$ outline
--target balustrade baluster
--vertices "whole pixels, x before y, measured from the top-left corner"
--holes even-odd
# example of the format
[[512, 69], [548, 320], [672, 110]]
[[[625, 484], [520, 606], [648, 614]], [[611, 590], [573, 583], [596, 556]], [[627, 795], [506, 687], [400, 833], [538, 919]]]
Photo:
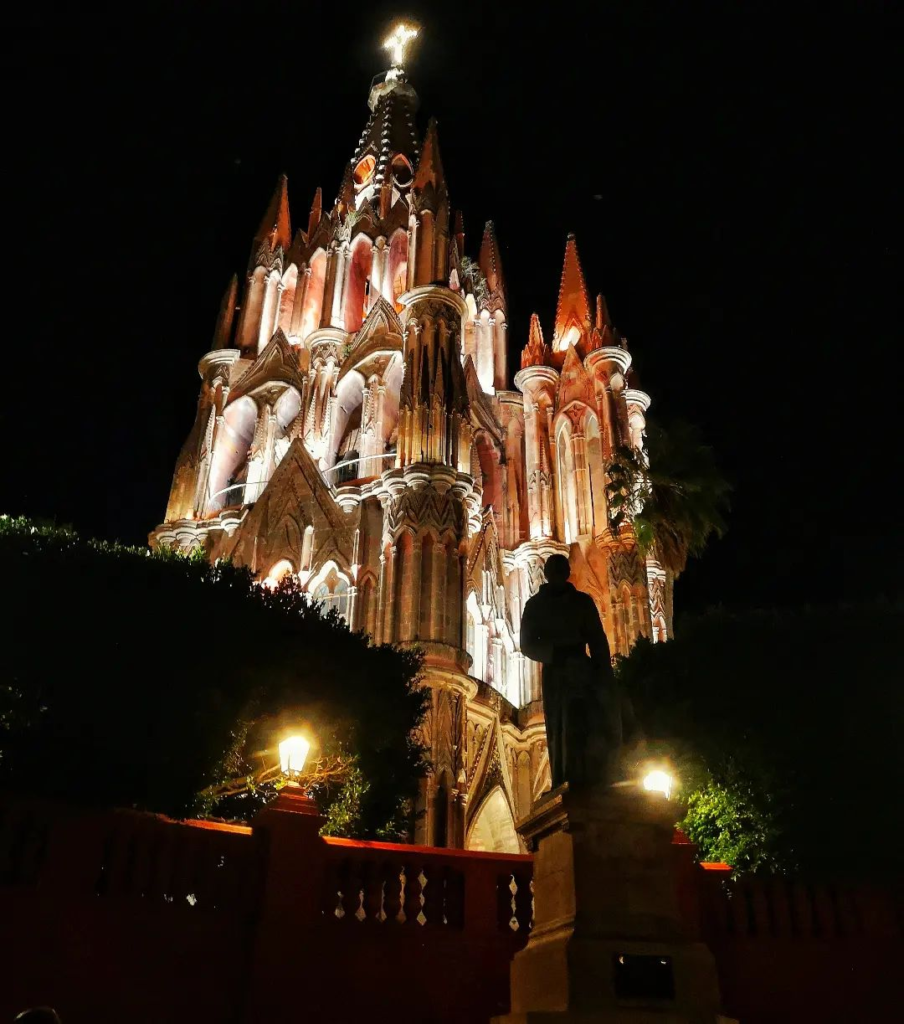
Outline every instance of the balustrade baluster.
[[422, 870], [426, 881], [423, 891], [424, 898], [423, 911], [426, 925], [442, 925], [444, 921], [444, 904], [445, 900], [444, 879], [444, 868], [434, 863], [426, 865]]
[[422, 886], [420, 866], [409, 865], [405, 865], [404, 915], [406, 923], [410, 925], [416, 925], [423, 916], [422, 911]]
[[383, 896], [382, 888], [383, 882], [382, 875], [378, 864], [372, 861], [368, 861], [362, 865], [361, 875], [363, 891], [363, 919], [372, 924], [379, 923], [381, 919]]
[[383, 908], [384, 920], [391, 923], [400, 923], [400, 914], [402, 910], [402, 896], [403, 890], [402, 867], [396, 860], [384, 863], [381, 871], [383, 882]]
[[357, 919], [357, 915], [360, 905], [360, 884], [358, 864], [348, 859], [343, 865], [342, 876], [341, 894], [342, 917], [347, 923]]
[[500, 929], [507, 931], [511, 930], [511, 922], [514, 914], [513, 905], [514, 900], [511, 886], [514, 876], [511, 872], [507, 872], [498, 876], [496, 889], [497, 895], [497, 924]]
[[532, 925], [533, 911], [533, 894], [531, 873], [519, 871], [514, 874], [517, 889], [514, 896], [515, 902], [514, 915], [519, 931], [529, 931]]

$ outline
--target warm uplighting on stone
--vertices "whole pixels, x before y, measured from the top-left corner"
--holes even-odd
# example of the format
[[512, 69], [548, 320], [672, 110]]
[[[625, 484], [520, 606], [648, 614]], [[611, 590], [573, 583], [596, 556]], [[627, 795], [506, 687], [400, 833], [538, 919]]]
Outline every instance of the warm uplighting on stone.
[[669, 800], [673, 785], [673, 777], [668, 773], [662, 770], [654, 770], [647, 773], [643, 779], [643, 788], [648, 791], [653, 792], [658, 792], [664, 794], [665, 798]]
[[[251, 242], [248, 267], [226, 289], [212, 349], [200, 359], [201, 391], [194, 424], [176, 465], [165, 521], [153, 533], [152, 544], [229, 560], [252, 571], [264, 592], [292, 579], [291, 595], [303, 595], [376, 643], [424, 646], [424, 680], [437, 702], [429, 756], [447, 767], [430, 781], [431, 796], [416, 826], [416, 842], [442, 846], [476, 846], [514, 854], [522, 847], [514, 825], [550, 785], [540, 701], [540, 665], [523, 655], [519, 624], [527, 601], [541, 585], [546, 558], [572, 552], [572, 583], [593, 596], [613, 653], [624, 656], [641, 635], [658, 642], [671, 637], [673, 575], [635, 544], [628, 523], [613, 534], [607, 492], [609, 463], [615, 450], [629, 447], [642, 457], [649, 396], [642, 392], [603, 298], [593, 300], [573, 236], [566, 239], [561, 275], [550, 275], [548, 301], [559, 291], [554, 321], [532, 317], [515, 381], [510, 378], [509, 291], [502, 245], [492, 220], [468, 235], [464, 216], [452, 207], [435, 119], [418, 131], [418, 95], [406, 72], [426, 29], [400, 17], [374, 38], [383, 72], [371, 81], [363, 130], [351, 126], [343, 173], [302, 210], [281, 176]], [[497, 698], [525, 712], [517, 726]], [[490, 769], [497, 754], [511, 768], [500, 777]], [[313, 147], [326, 166], [335, 159]]]

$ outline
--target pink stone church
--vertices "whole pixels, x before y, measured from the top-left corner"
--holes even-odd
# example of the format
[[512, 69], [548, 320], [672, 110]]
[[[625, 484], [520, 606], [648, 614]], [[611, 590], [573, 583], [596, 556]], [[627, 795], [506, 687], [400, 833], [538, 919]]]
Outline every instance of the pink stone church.
[[336, 202], [325, 210], [319, 188], [304, 228], [292, 228], [286, 178], [282, 177], [254, 239], [244, 282], [233, 278], [220, 308], [212, 349], [200, 359], [201, 391], [194, 425], [179, 455], [164, 522], [151, 533], [150, 543], [230, 557], [268, 581], [293, 573], [314, 599], [337, 609], [353, 630], [364, 630], [378, 643], [418, 644], [433, 702], [423, 729], [435, 768], [425, 788], [418, 843], [514, 853], [520, 850], [514, 823], [549, 784], [539, 667], [520, 654], [519, 629], [523, 605], [541, 584], [543, 562], [554, 551], [569, 556], [573, 582], [597, 602], [613, 651], [625, 654], [640, 634], [662, 641], [671, 634], [673, 580], [656, 561], [641, 558], [630, 527], [610, 530], [606, 497], [607, 465], [617, 445], [642, 447], [649, 396], [637, 388], [626, 343], [613, 327], [602, 295], [591, 303], [573, 236], [566, 243], [556, 316], [546, 336], [535, 314], [513, 382], [508, 368], [508, 307], [502, 263], [492, 222], [485, 227], [476, 260], [468, 252], [461, 213], [453, 213], [434, 121], [421, 139], [414, 122], [419, 100], [401, 65], [401, 47], [393, 65], [370, 89], [368, 121], [343, 175]]

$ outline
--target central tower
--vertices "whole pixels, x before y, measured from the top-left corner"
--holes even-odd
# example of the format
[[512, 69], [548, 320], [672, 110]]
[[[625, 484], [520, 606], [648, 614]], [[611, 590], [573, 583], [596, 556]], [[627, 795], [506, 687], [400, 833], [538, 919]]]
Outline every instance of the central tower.
[[371, 84], [368, 121], [345, 167], [335, 202], [326, 210], [318, 188], [304, 227], [293, 231], [286, 178], [281, 178], [253, 241], [243, 285], [233, 278], [223, 298], [212, 347], [198, 364], [202, 382], [195, 422], [178, 459], [165, 520], [151, 535], [151, 544], [167, 544], [245, 563], [263, 580], [293, 573], [308, 592], [378, 642], [420, 645], [425, 654], [425, 681], [433, 699], [422, 731], [434, 765], [424, 790], [418, 842], [515, 852], [519, 846], [513, 823], [549, 783], [538, 670], [519, 653], [520, 610], [542, 580], [542, 560], [554, 551], [569, 555], [576, 584], [596, 599], [614, 650], [625, 652], [640, 633], [662, 640], [670, 633], [670, 580], [655, 562], [641, 560], [630, 526], [613, 535], [606, 516], [606, 467], [616, 445], [642, 446], [647, 396], [637, 389], [626, 345], [613, 328], [603, 298], [591, 303], [573, 236], [568, 239], [552, 342], [547, 346], [538, 317], [532, 318], [514, 392], [508, 388], [506, 291], [500, 251], [492, 221], [485, 226], [476, 260], [468, 257], [461, 213], [453, 214], [434, 120], [421, 138], [415, 125], [418, 98], [402, 66], [405, 35], [390, 38], [394, 66]]

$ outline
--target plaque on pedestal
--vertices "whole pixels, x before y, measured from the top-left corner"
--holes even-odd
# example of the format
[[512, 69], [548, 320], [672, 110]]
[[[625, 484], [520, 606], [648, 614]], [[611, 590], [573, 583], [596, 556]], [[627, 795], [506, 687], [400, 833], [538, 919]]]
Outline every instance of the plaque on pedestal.
[[573, 792], [566, 783], [542, 798], [517, 828], [534, 852], [534, 926], [527, 946], [514, 957], [511, 967], [511, 1014], [495, 1019], [497, 1024], [553, 1024], [596, 1022], [684, 1024], [716, 1024], [719, 1011], [719, 994], [714, 960], [709, 950], [688, 928], [679, 911], [671, 845], [674, 809], [663, 797], [631, 787], [589, 787]]

